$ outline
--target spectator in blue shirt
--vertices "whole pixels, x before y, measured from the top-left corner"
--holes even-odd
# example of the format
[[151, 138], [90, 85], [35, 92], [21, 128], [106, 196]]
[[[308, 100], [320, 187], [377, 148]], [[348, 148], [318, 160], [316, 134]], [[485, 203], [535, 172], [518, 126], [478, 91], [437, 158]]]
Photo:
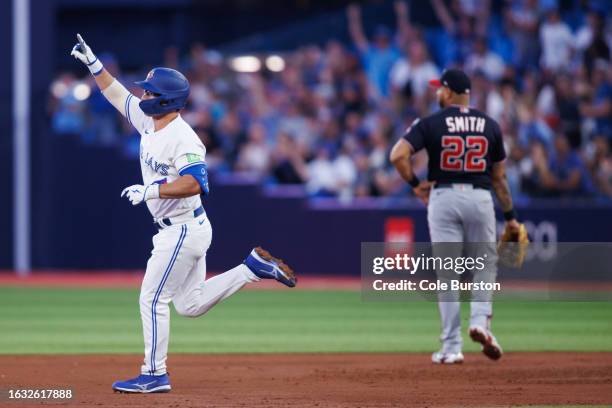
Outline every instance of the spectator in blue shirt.
[[550, 157], [549, 162], [534, 159], [534, 163], [539, 177], [540, 186], [542, 190], [547, 191], [556, 196], [592, 196], [595, 190], [587, 168], [583, 161], [575, 151], [571, 150], [569, 142], [565, 135], [556, 135], [554, 142], [554, 152]]
[[612, 75], [609, 62], [602, 60], [596, 60], [594, 70], [592, 75], [594, 86], [594, 93], [591, 103], [585, 103], [580, 106], [580, 110], [583, 116], [591, 118], [595, 120], [596, 128], [596, 133], [607, 136], [608, 140], [612, 143], [612, 82], [610, 79]]
[[347, 7], [347, 14], [350, 34], [355, 46], [359, 52], [369, 81], [374, 98], [387, 97], [389, 93], [388, 84], [389, 72], [396, 60], [400, 58], [400, 51], [392, 42], [392, 33], [386, 26], [380, 26], [376, 29], [373, 43], [369, 42], [364, 32], [361, 17], [361, 10], [358, 5], [354, 4]]
[[540, 118], [533, 105], [527, 105], [521, 107], [518, 112], [520, 124], [518, 130], [518, 140], [520, 145], [525, 148], [534, 142], [538, 142], [545, 146], [548, 152], [552, 149], [553, 141], [553, 133], [547, 123]]
[[51, 91], [54, 98], [51, 101], [51, 108], [53, 113], [51, 126], [54, 132], [59, 135], [80, 135], [84, 132], [86, 115], [85, 108], [81, 101], [76, 98], [74, 94], [74, 89], [77, 84], [76, 80], [72, 74], [64, 73], [52, 84]]
[[[454, 57], [455, 62], [464, 63], [474, 50], [474, 45], [476, 38], [486, 36], [486, 29], [490, 16], [490, 5], [488, 0], [483, 0], [479, 2], [473, 2], [476, 7], [468, 7], [466, 2], [451, 2], [450, 10], [442, 0], [432, 0], [431, 4], [438, 19], [441, 23], [452, 43], [450, 46], [456, 49], [456, 54]], [[440, 44], [446, 48], [449, 44]]]

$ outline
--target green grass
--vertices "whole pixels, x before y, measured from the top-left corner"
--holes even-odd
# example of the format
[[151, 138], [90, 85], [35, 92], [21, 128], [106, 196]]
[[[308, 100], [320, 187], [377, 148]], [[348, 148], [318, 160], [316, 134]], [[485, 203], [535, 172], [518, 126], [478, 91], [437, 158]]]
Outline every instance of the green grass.
[[[197, 320], [172, 314], [170, 352], [201, 353], [301, 352], [428, 352], [437, 348], [439, 324], [437, 304], [428, 302], [385, 303], [381, 302], [363, 302], [359, 292], [290, 290], [268, 291], [242, 291]], [[64, 289], [0, 288], [0, 354], [57, 353], [141, 353], [142, 342], [137, 289]], [[542, 302], [521, 303], [513, 302], [500, 302], [495, 305], [494, 331], [507, 351], [612, 351], [612, 303]], [[466, 351], [477, 351], [477, 346], [466, 340]], [[468, 305], [464, 303], [463, 320], [467, 325]]]

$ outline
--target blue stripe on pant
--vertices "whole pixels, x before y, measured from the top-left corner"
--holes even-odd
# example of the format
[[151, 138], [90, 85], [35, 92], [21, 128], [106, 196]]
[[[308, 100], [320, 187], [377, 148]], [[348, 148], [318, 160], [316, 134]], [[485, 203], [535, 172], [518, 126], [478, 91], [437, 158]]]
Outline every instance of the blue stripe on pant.
[[156, 306], [163, 288], [171, 270], [177, 258], [187, 232], [187, 225], [181, 225], [181, 233], [178, 241], [171, 258], [156, 292], [151, 306], [152, 316], [152, 328], [153, 332], [152, 341], [151, 364], [150, 374], [153, 376], [156, 370], [155, 363], [155, 357], [157, 337], [156, 312]]

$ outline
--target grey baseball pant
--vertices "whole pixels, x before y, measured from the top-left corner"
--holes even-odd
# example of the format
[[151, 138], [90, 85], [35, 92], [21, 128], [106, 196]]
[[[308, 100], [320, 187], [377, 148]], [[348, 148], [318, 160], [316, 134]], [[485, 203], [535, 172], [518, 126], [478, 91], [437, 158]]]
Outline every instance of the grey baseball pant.
[[[488, 190], [474, 188], [470, 185], [462, 184], [453, 184], [452, 186], [432, 189], [428, 206], [428, 222], [431, 240], [434, 245], [434, 256], [481, 256], [487, 252], [485, 267], [482, 271], [473, 270], [473, 282], [495, 282], [497, 273], [496, 234], [496, 225], [492, 195]], [[438, 302], [442, 327], [440, 339], [445, 352], [459, 352], [462, 348], [459, 291], [438, 292]], [[489, 329], [490, 319], [492, 315], [492, 293], [479, 291], [472, 292], [470, 326], [479, 326]], [[460, 277], [453, 271], [437, 271], [438, 279], [447, 283]], [[435, 245], [435, 243], [459, 243], [450, 245]]]

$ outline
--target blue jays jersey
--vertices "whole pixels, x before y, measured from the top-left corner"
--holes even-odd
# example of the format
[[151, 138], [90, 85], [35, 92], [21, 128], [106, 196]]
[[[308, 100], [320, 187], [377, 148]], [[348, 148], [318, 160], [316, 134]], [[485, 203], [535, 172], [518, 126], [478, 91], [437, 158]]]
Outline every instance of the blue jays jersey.
[[[205, 147], [193, 129], [184, 121], [180, 115], [158, 132], [154, 130], [153, 119], [145, 114], [139, 107], [140, 99], [130, 93], [125, 100], [125, 116], [141, 135], [140, 148], [140, 163], [144, 185], [155, 183], [163, 184], [172, 182], [179, 178], [181, 173], [191, 167], [204, 164], [206, 151]], [[153, 199], [146, 201], [148, 208], [155, 220], [179, 215], [199, 208], [202, 204], [200, 196], [196, 195], [190, 197], [174, 199]]]

